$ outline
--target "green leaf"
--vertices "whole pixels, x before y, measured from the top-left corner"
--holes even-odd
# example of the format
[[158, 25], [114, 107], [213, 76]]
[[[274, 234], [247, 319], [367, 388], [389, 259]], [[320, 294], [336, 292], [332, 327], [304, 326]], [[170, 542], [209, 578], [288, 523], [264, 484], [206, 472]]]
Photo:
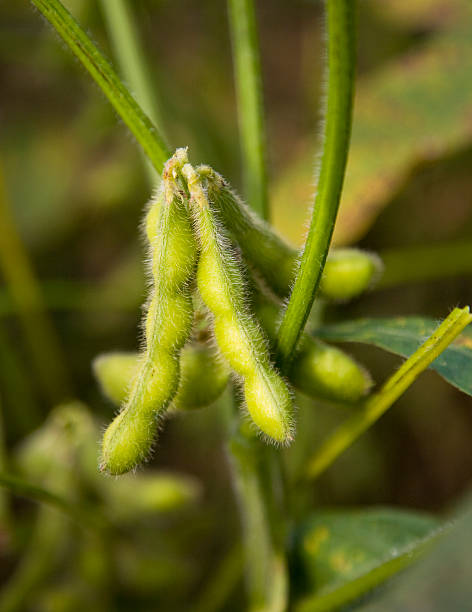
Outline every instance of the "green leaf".
[[386, 508], [377, 508], [369, 510], [329, 511], [316, 513], [300, 528], [297, 540], [298, 561], [305, 576], [307, 585], [314, 590], [300, 601], [294, 609], [299, 612], [334, 610], [365, 593], [416, 560], [441, 532], [437, 520], [427, 515]]
[[[430, 318], [414, 317], [404, 317], [398, 318], [360, 319], [322, 327], [316, 331], [316, 336], [330, 341], [341, 342], [356, 342], [374, 345], [393, 353], [406, 357], [412, 354], [427, 337], [431, 335], [437, 326], [437, 322]], [[439, 373], [445, 380], [465, 393], [472, 395], [472, 329], [466, 329], [461, 334], [429, 367]]]
[[470, 578], [470, 569], [472, 541], [472, 501], [470, 493], [454, 513], [431, 552], [380, 591], [376, 593], [363, 604], [354, 609], [364, 612], [387, 612], [427, 610], [429, 612], [460, 612], [471, 609], [472, 588]]

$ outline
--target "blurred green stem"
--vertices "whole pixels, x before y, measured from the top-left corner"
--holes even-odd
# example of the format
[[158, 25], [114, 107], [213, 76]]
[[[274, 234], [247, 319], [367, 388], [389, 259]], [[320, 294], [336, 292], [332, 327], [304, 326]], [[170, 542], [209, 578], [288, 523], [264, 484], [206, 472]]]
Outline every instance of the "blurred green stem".
[[54, 328], [46, 313], [43, 302], [40, 287], [36, 279], [27, 254], [16, 228], [7, 194], [2, 168], [0, 166], [0, 267], [20, 321], [25, 339], [47, 399], [53, 404], [61, 400], [69, 393], [69, 382], [65, 365], [66, 361], [62, 353]]
[[106, 96], [118, 114], [133, 134], [150, 160], [158, 174], [162, 173], [163, 167], [170, 154], [163, 138], [157, 129], [120, 80], [110, 63], [103, 55], [59, 0], [30, 0], [55, 29], [77, 58], [79, 59]]
[[[155, 124], [160, 127], [161, 134], [165, 133], [162, 128], [163, 124], [157, 97], [152, 84], [151, 74], [141, 45], [136, 23], [128, 0], [100, 0], [102, 11], [104, 15], [109, 35], [113, 44], [114, 51], [125, 80], [129, 85], [137, 100], [145, 112]], [[151, 185], [153, 187], [160, 178], [153, 166], [146, 160], [146, 167]]]
[[288, 593], [288, 579], [285, 555], [285, 529], [283, 517], [283, 491], [278, 463], [274, 459], [273, 453], [278, 452], [271, 448], [263, 446], [258, 439], [239, 431], [232, 436], [229, 446], [234, 483], [238, 497], [241, 513], [246, 565], [246, 577], [249, 600], [249, 610], [253, 612], [283, 612], [287, 609]]
[[0, 487], [5, 488], [14, 494], [52, 507], [59, 510], [67, 515], [81, 525], [94, 529], [104, 527], [106, 524], [105, 518], [97, 514], [93, 516], [87, 508], [76, 505], [61, 495], [43, 486], [31, 483], [24, 479], [8, 473], [2, 472], [0, 475]]
[[472, 320], [469, 307], [460, 309], [456, 307], [432, 335], [416, 352], [412, 354], [383, 386], [380, 391], [368, 398], [360, 410], [340, 425], [308, 462], [305, 476], [310, 479], [315, 479], [331, 465], [337, 458], [341, 454], [355, 442], [359, 436], [377, 421], [409, 387], [424, 370], [438, 357]]
[[243, 163], [243, 167], [246, 190], [246, 199], [251, 205], [263, 218], [267, 219], [269, 212], [268, 205], [266, 159], [266, 144], [264, 124], [262, 86], [256, 21], [253, 0], [228, 0], [228, 11], [232, 37], [236, 92], [237, 96], [239, 125]]
[[[11, 521], [9, 505], [8, 491], [3, 488], [0, 492], [0, 531], [2, 539], [7, 534], [1, 533], [3, 531], [7, 532], [11, 524]], [[0, 395], [0, 471], [7, 471], [7, 456], [5, 442], [4, 419], [2, 398]]]
[[300, 336], [310, 312], [321, 278], [329, 248], [339, 205], [344, 177], [350, 138], [354, 81], [355, 52], [354, 35], [354, 16], [355, 4], [354, 0], [326, 0], [328, 53], [327, 69], [328, 85], [324, 140], [320, 171], [312, 218], [307, 238], [291, 295], [280, 326], [278, 341], [278, 361], [283, 371], [287, 371], [294, 354]]
[[203, 591], [194, 609], [194, 612], [217, 612], [224, 609], [225, 603], [241, 577], [243, 566], [243, 550], [238, 542], [229, 551], [215, 570]]
[[68, 538], [68, 521], [66, 517], [55, 509], [48, 507], [40, 507], [33, 534], [27, 548], [14, 572], [3, 588], [0, 595], [0, 611], [5, 612], [20, 612], [26, 609], [26, 605], [37, 586], [43, 583], [47, 577], [51, 575], [65, 549]]
[[393, 287], [411, 283], [422, 282], [466, 274], [470, 274], [472, 270], [472, 240], [442, 243], [429, 245], [397, 248], [382, 251], [380, 255], [385, 267], [384, 273], [373, 289], [380, 289]]

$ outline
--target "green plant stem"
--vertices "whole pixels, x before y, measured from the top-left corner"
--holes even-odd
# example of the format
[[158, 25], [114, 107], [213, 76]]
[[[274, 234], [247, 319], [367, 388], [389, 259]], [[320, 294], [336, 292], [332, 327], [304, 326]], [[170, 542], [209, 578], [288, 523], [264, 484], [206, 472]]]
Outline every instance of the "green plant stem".
[[232, 436], [229, 446], [233, 476], [240, 507], [243, 531], [243, 539], [246, 561], [246, 578], [249, 601], [249, 610], [253, 612], [284, 612], [287, 606], [288, 590], [288, 579], [284, 547], [285, 543], [285, 529], [278, 496], [283, 495], [280, 479], [280, 470], [272, 455], [274, 449], [263, 446], [258, 439], [240, 431]]
[[402, 365], [388, 380], [379, 391], [366, 400], [360, 411], [341, 424], [307, 463], [306, 478], [315, 479], [331, 465], [358, 437], [378, 420], [408, 388], [416, 379], [451, 343], [472, 320], [469, 307], [460, 309], [456, 307], [432, 335]]
[[[11, 525], [10, 506], [8, 492], [7, 490], [0, 490], [0, 534], [3, 530], [7, 531]], [[5, 443], [4, 417], [2, 399], [0, 395], [0, 471], [7, 471], [7, 455]], [[4, 537], [5, 533], [1, 535]]]
[[152, 122], [137, 103], [117, 75], [109, 61], [102, 54], [80, 26], [59, 0], [30, 0], [55, 29], [77, 58], [79, 59], [106, 96], [118, 114], [131, 131], [158, 173], [162, 173], [164, 164], [170, 155], [164, 140]]
[[[141, 44], [134, 17], [128, 0], [100, 0], [101, 8], [104, 15], [107, 27], [120, 68], [125, 80], [129, 85], [141, 107], [163, 134], [160, 107], [155, 91], [151, 84], [151, 74]], [[151, 185], [154, 186], [160, 177], [146, 159], [146, 167]]]
[[62, 511], [81, 525], [94, 528], [104, 526], [104, 518], [98, 515], [92, 515], [87, 509], [75, 505], [60, 494], [54, 492], [42, 486], [31, 483], [23, 479], [8, 473], [2, 472], [0, 475], [0, 487], [4, 487], [14, 494], [37, 502], [51, 506]]
[[354, 0], [326, 0], [328, 48], [328, 86], [324, 141], [320, 172], [311, 223], [292, 292], [279, 329], [278, 346], [278, 359], [283, 371], [287, 371], [299, 338], [310, 312], [321, 278], [331, 240], [338, 209], [344, 177], [350, 137], [354, 80], [355, 50], [354, 37]]
[[46, 313], [43, 302], [40, 288], [12, 216], [10, 204], [2, 171], [0, 167], [0, 267], [22, 328], [23, 334], [45, 395], [48, 401], [55, 403], [63, 399], [69, 392], [70, 385], [65, 365], [66, 361], [63, 355], [53, 326]]
[[250, 204], [266, 220], [269, 212], [268, 205], [264, 120], [259, 51], [255, 12], [253, 0], [228, 0], [228, 10], [233, 46], [233, 55], [240, 136], [243, 161], [243, 167], [246, 190], [246, 197]]
[[69, 522], [66, 516], [51, 507], [40, 507], [34, 530], [27, 547], [23, 552], [21, 559], [14, 572], [3, 587], [0, 596], [0, 611], [5, 612], [20, 612], [28, 608], [27, 604], [33, 596], [35, 590], [51, 576], [63, 556], [70, 537], [69, 530]]
[[469, 240], [446, 243], [441, 243], [429, 245], [398, 248], [385, 250], [379, 253], [384, 264], [384, 272], [374, 289], [383, 289], [408, 284], [458, 276], [472, 273], [472, 242]]
[[243, 551], [238, 541], [229, 551], [215, 570], [210, 580], [204, 589], [194, 609], [194, 612], [217, 612], [223, 608], [226, 601], [240, 580], [243, 568]]

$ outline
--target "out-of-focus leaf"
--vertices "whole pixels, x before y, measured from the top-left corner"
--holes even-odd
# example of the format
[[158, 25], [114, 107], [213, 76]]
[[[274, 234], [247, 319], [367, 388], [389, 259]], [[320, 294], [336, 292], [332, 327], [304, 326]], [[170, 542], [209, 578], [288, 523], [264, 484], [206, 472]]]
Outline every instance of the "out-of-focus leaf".
[[360, 596], [399, 571], [418, 558], [439, 533], [438, 522], [430, 516], [393, 509], [382, 508], [373, 510], [335, 511], [320, 512], [309, 518], [301, 529], [298, 552], [300, 562], [308, 585], [314, 590], [296, 605], [297, 612], [333, 610]]
[[[359, 239], [368, 229], [394, 192], [400, 187], [414, 167], [421, 162], [441, 157], [470, 142], [472, 134], [471, 108], [472, 104], [472, 80], [468, 77], [472, 72], [472, 4], [466, 0], [453, 0], [454, 11], [448, 11], [449, 18], [441, 24], [443, 29], [432, 35], [421, 46], [417, 46], [377, 72], [359, 80], [354, 109], [352, 139], [341, 206], [334, 236], [336, 244], [346, 244]], [[296, 160], [279, 181], [274, 190], [275, 221], [294, 199], [309, 202], [312, 198], [312, 165], [307, 164], [305, 152], [303, 158]]]
[[469, 500], [463, 504], [454, 521], [439, 538], [432, 551], [420, 561], [390, 583], [378, 593], [373, 594], [372, 600], [356, 608], [360, 612], [398, 612], [418, 612], [422, 611], [435, 612], [462, 612], [471, 609], [472, 593], [471, 573], [472, 527], [472, 503], [469, 495]]
[[[401, 317], [403, 318], [373, 319], [362, 319], [324, 326], [316, 331], [317, 336], [324, 339], [337, 342], [355, 342], [375, 345], [386, 350], [406, 357], [412, 354], [434, 331], [437, 327], [437, 323], [433, 319], [418, 317]], [[462, 333], [430, 366], [451, 384], [465, 393], [472, 395], [472, 329], [465, 329]]]

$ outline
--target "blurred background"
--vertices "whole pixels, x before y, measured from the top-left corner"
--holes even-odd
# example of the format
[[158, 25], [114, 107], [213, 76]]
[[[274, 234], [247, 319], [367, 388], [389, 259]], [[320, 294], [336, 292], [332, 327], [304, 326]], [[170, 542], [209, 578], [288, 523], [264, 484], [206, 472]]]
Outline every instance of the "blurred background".
[[[2, 465], [54, 484], [116, 519], [117, 538], [97, 537], [75, 525], [37, 515], [37, 505], [15, 498], [9, 500], [0, 541], [2, 582], [12, 578], [25, 558], [29, 538], [38, 537], [38, 520], [62, 530], [60, 551], [51, 537], [41, 550], [51, 563], [43, 572], [30, 570], [24, 600], [9, 610], [81, 610], [85, 604], [98, 608], [183, 610], [204, 587], [207, 576], [226, 558], [234, 585], [225, 610], [241, 609], [238, 564], [239, 523], [223, 443], [223, 422], [218, 405], [169, 420], [162, 430], [149, 473], [179, 472], [183, 480], [175, 496], [163, 485], [171, 500], [152, 513], [137, 509], [124, 517], [117, 511], [133, 493], [103, 494], [101, 482], [79, 483], [64, 466], [75, 466], [85, 442], [89, 474], [102, 428], [114, 414], [114, 407], [104, 399], [92, 376], [91, 361], [101, 351], [138, 349], [141, 306], [147, 294], [143, 263], [145, 250], [139, 227], [150, 191], [139, 150], [96, 86], [27, 1], [0, 4], [0, 397], [6, 453]], [[326, 306], [327, 321], [373, 316], [422, 315], [443, 318], [453, 306], [472, 303], [471, 277], [461, 265], [451, 274], [435, 278], [435, 266], [426, 267], [422, 281], [408, 273], [420, 257], [404, 248], [455, 243], [470, 261], [472, 228], [472, 9], [468, 0], [358, 1], [358, 69], [352, 147], [335, 241], [386, 254], [386, 276], [379, 288], [352, 303]], [[325, 505], [389, 504], [442, 512], [466, 490], [472, 473], [472, 400], [428, 371], [381, 421], [347, 452], [312, 488], [313, 503]], [[132, 3], [142, 44], [149, 61], [165, 132], [171, 148], [188, 145], [191, 161], [209, 163], [243, 192], [226, 3], [213, 0], [137, 0]], [[315, 1], [260, 0], [257, 4], [266, 113], [272, 222], [293, 244], [302, 244], [314, 187], [313, 174], [324, 88], [322, 3]], [[295, 478], [308, 454], [347, 413], [300, 396], [298, 403], [303, 436], [285, 453], [289, 474]], [[64, 2], [110, 59], [114, 59], [99, 3], [88, 0], [69, 0]], [[351, 345], [349, 349], [381, 383], [401, 360], [376, 348]], [[40, 472], [41, 448], [46, 448], [50, 463]], [[51, 413], [54, 407], [74, 399], [82, 401]], [[11, 278], [25, 280], [18, 288]]]

